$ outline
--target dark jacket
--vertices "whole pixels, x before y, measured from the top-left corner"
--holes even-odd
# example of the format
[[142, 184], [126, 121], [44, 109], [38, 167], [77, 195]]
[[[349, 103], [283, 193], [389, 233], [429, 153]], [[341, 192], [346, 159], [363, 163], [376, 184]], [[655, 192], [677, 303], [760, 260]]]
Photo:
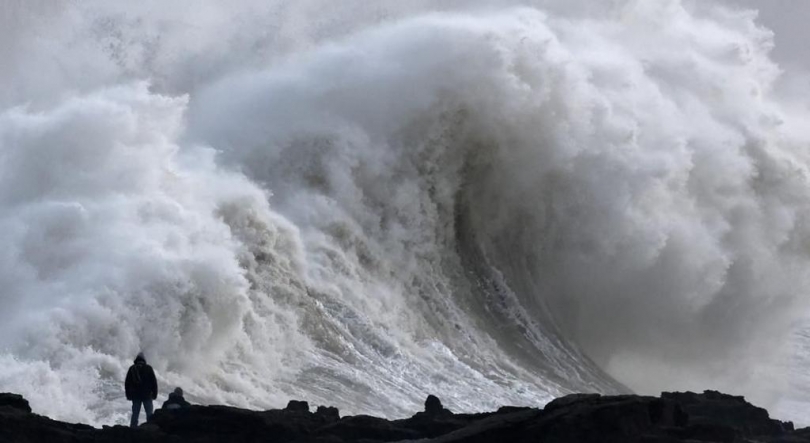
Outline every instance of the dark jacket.
[[125, 382], [126, 399], [130, 400], [139, 400], [156, 399], [158, 391], [157, 383], [153, 368], [146, 363], [145, 359], [139, 356], [135, 360], [133, 365], [129, 368]]
[[189, 407], [190, 403], [186, 401], [182, 395], [175, 392], [169, 394], [168, 399], [163, 403], [162, 408], [165, 409], [176, 409]]

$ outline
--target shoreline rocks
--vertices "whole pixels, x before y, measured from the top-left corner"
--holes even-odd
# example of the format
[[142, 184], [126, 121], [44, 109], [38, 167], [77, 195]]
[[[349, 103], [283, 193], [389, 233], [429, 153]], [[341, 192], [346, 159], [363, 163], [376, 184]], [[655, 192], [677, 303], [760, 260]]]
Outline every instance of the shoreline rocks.
[[348, 442], [369, 443], [398, 442], [441, 443], [542, 442], [547, 443], [586, 443], [637, 442], [651, 443], [700, 442], [743, 443], [749, 442], [782, 443], [810, 442], [810, 428], [795, 430], [792, 423], [771, 419], [766, 410], [750, 404], [744, 398], [711, 391], [700, 393], [664, 393], [659, 397], [631, 395], [604, 396], [596, 394], [573, 394], [553, 400], [544, 409], [507, 406], [493, 412], [470, 414], [456, 414], [443, 407], [438, 397], [430, 395], [425, 402], [425, 410], [405, 419], [393, 420], [363, 415], [341, 417], [337, 408], [320, 406], [312, 413], [307, 402], [293, 400], [282, 410], [254, 411], [224, 406], [197, 406], [171, 411], [158, 410], [151, 421], [134, 430], [120, 425], [96, 429], [88, 425], [64, 423], [33, 413], [25, 398], [15, 394], [0, 394], [0, 442], [42, 442], [100, 443], [113, 442], [193, 442], [197, 443], [220, 442], [340, 443]]

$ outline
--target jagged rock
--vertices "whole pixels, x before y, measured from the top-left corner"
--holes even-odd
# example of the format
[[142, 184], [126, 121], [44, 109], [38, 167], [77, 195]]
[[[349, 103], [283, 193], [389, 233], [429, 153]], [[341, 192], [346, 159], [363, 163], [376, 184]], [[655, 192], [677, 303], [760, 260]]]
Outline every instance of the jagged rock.
[[690, 425], [716, 425], [721, 424], [735, 430], [741, 436], [767, 435], [779, 435], [794, 430], [793, 423], [780, 421], [771, 419], [765, 409], [757, 407], [745, 401], [744, 397], [727, 395], [714, 391], [704, 391], [703, 395], [691, 392], [679, 393], [662, 393], [662, 398], [674, 401], [681, 405], [689, 416]]
[[425, 401], [425, 409], [422, 413], [417, 413], [417, 417], [423, 415], [430, 417], [441, 417], [452, 416], [453, 414], [449, 409], [444, 408], [439, 398], [433, 395], [428, 395]]
[[414, 430], [399, 426], [398, 423], [381, 418], [362, 415], [345, 417], [338, 422], [325, 426], [314, 434], [320, 437], [331, 436], [341, 439], [340, 441], [351, 442], [363, 441], [376, 442], [388, 442], [423, 438], [421, 434]]
[[543, 411], [531, 408], [510, 408], [505, 412], [501, 413], [479, 414], [477, 419], [473, 420], [467, 425], [446, 434], [428, 440], [420, 441], [420, 443], [472, 443], [515, 442], [519, 443], [526, 442], [545, 442], [536, 435], [526, 430], [527, 426], [543, 415]]
[[425, 412], [420, 412], [408, 419], [400, 420], [396, 420], [395, 423], [404, 428], [414, 430], [424, 437], [434, 438], [448, 433], [464, 427], [475, 421], [480, 420], [485, 414], [459, 414], [457, 415], [445, 410], [446, 411], [432, 415]]
[[595, 404], [599, 402], [602, 397], [600, 394], [572, 394], [555, 399], [550, 402], [544, 407], [544, 411], [548, 413], [549, 412], [576, 404]]
[[26, 401], [20, 396], [0, 394], [0, 442], [141, 443], [164, 442], [168, 443], [251, 442], [303, 443], [372, 443], [395, 442], [444, 443], [536, 442], [551, 443], [661, 443], [692, 442], [743, 443], [810, 443], [810, 429], [793, 430], [792, 424], [771, 419], [765, 410], [749, 404], [745, 399], [707, 390], [703, 393], [666, 393], [659, 398], [633, 395], [605, 396], [590, 394], [572, 395], [554, 400], [543, 409], [519, 407], [502, 407], [496, 412], [473, 414], [454, 414], [444, 409], [436, 396], [426, 401], [426, 409], [407, 419], [391, 420], [368, 416], [340, 417], [337, 408], [321, 406], [312, 414], [306, 402], [292, 401], [284, 410], [252, 411], [222, 406], [196, 406], [170, 411], [158, 410], [150, 422], [136, 429], [119, 426], [96, 429], [89, 426], [63, 423], [31, 413]]
[[309, 412], [300, 402], [291, 409], [262, 411], [253, 411], [223, 406], [192, 406], [188, 408], [167, 411], [157, 410], [150, 424], [154, 425], [164, 434], [181, 437], [185, 440], [204, 442], [224, 441], [243, 442], [266, 442], [271, 435], [274, 442], [288, 442], [307, 436], [329, 423], [325, 418]]
[[440, 400], [435, 395], [429, 395], [425, 402], [425, 411], [419, 412], [408, 419], [395, 421], [396, 424], [407, 429], [412, 429], [418, 432], [421, 436], [432, 438], [454, 431], [468, 425], [470, 422], [481, 418], [481, 415], [456, 415], [443, 407]]
[[494, 413], [474, 414], [454, 414], [449, 410], [444, 408], [439, 398], [433, 395], [429, 395], [426, 399], [425, 404], [425, 410], [417, 413], [410, 418], [394, 422], [402, 427], [415, 430], [422, 436], [432, 438], [440, 436], [460, 429], [474, 422]]
[[0, 394], [9, 401], [0, 407], [0, 442], [12, 442], [19, 443], [93, 441], [88, 438], [84, 440], [79, 440], [80, 436], [92, 437], [92, 434], [99, 431], [89, 426], [80, 424], [70, 424], [57, 421], [31, 413], [27, 402], [19, 396], [13, 396], [6, 394]]
[[424, 413], [431, 415], [436, 415], [440, 414], [445, 410], [439, 398], [433, 395], [428, 395], [425, 401], [425, 408]]
[[15, 409], [22, 412], [28, 413], [32, 412], [32, 411], [27, 400], [24, 399], [21, 395], [15, 394], [6, 393], [2, 393], [0, 396], [0, 408], [6, 407], [7, 408]]
[[537, 421], [526, 425], [526, 432], [533, 435], [543, 435], [543, 440], [551, 443], [576, 441], [581, 443], [596, 442], [602, 443], [632, 441], [633, 437], [649, 434], [655, 426], [650, 404], [652, 398], [626, 395], [607, 397], [588, 395], [576, 395], [562, 398], [551, 402]]
[[746, 402], [740, 397], [720, 396], [708, 392], [703, 394], [690, 393], [665, 395], [660, 398], [630, 395], [616, 396], [581, 395], [569, 396], [551, 402], [544, 410], [544, 415], [526, 428], [527, 432], [543, 436], [543, 441], [548, 443], [561, 442], [632, 442], [636, 441], [653, 442], [706, 441], [732, 443], [755, 437], [779, 437], [786, 432], [780, 421], [768, 419], [767, 412]]
[[317, 410], [316, 410], [315, 414], [323, 419], [327, 422], [334, 422], [340, 420], [340, 416], [338, 408], [334, 407], [318, 406]]
[[502, 406], [495, 412], [498, 413], [508, 413], [524, 411], [530, 409], [534, 409], [532, 408], [526, 407], [506, 406]]
[[309, 412], [309, 406], [307, 401], [290, 400], [287, 405], [285, 409], [286, 411], [299, 412]]

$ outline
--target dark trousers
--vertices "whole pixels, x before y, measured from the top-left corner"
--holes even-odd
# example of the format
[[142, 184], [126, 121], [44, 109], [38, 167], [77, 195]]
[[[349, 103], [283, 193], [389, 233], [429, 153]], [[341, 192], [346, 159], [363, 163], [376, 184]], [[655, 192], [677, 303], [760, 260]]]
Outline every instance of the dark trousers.
[[138, 424], [141, 406], [143, 404], [146, 414], [146, 418], [148, 422], [153, 414], [153, 404], [152, 399], [146, 399], [144, 400], [136, 399], [132, 401], [132, 413], [131, 422], [130, 426], [134, 428], [138, 426]]

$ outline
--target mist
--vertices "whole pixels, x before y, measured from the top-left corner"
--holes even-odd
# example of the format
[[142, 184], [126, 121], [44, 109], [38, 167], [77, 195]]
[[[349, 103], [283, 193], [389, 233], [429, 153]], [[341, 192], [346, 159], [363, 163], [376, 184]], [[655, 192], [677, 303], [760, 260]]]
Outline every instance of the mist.
[[96, 424], [125, 421], [120, 382], [131, 358], [143, 349], [164, 386], [181, 385], [193, 401], [268, 408], [299, 397], [354, 413], [401, 415], [416, 408], [426, 393], [441, 391], [452, 409], [470, 411], [506, 404], [540, 405], [563, 393], [719, 389], [747, 395], [764, 405], [791, 403], [783, 414], [800, 414], [807, 398], [796, 390], [795, 362], [802, 358], [792, 340], [807, 309], [810, 196], [807, 192], [809, 134], [801, 71], [805, 62], [787, 14], [772, 5], [758, 16], [749, 9], [688, 1], [538, 2], [342, 2], [240, 2], [214, 3], [7, 2], [0, 11], [0, 51], [6, 61], [0, 68], [0, 256], [0, 364], [0, 389], [23, 393], [36, 410], [54, 417]]

